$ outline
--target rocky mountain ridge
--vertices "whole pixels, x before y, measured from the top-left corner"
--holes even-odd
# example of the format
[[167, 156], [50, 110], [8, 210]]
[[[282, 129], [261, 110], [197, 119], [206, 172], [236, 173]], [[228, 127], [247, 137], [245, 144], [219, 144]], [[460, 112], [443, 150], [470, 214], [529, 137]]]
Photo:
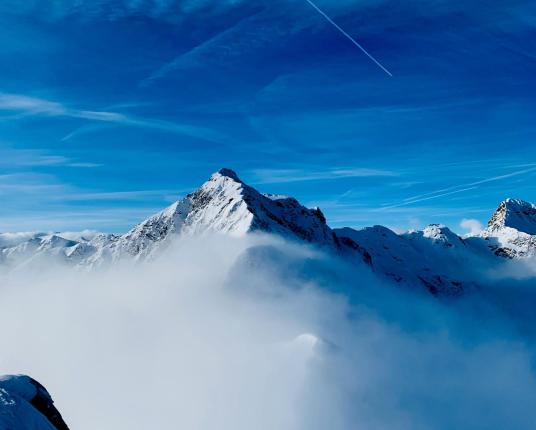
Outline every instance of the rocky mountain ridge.
[[487, 228], [474, 236], [462, 238], [443, 225], [431, 225], [422, 230], [398, 234], [385, 227], [377, 226], [357, 230], [349, 228], [330, 229], [320, 208], [307, 209], [292, 197], [262, 194], [242, 181], [233, 170], [221, 169], [210, 177], [200, 188], [134, 227], [123, 235], [97, 234], [90, 237], [64, 237], [60, 234], [0, 234], [0, 263], [7, 267], [25, 265], [38, 258], [51, 256], [81, 267], [90, 267], [125, 259], [143, 260], [154, 257], [176, 238], [187, 235], [222, 234], [240, 236], [257, 233], [275, 234], [291, 241], [302, 243], [355, 260], [355, 264], [365, 264], [380, 276], [399, 284], [424, 287], [433, 294], [457, 295], [474, 284], [477, 277], [470, 266], [497, 265], [508, 259], [530, 258], [536, 255], [536, 206], [521, 200], [507, 199], [501, 203], [491, 218]]

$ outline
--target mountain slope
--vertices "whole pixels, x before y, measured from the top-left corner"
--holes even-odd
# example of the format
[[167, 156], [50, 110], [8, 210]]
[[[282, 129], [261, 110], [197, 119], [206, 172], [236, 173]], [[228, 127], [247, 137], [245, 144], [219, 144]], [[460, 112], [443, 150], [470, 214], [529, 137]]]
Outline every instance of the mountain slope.
[[364, 248], [371, 256], [371, 263], [374, 271], [379, 274], [398, 283], [411, 286], [422, 285], [433, 294], [459, 295], [465, 288], [474, 285], [468, 273], [457, 269], [469, 258], [473, 258], [473, 252], [462, 239], [446, 227], [438, 225], [430, 225], [422, 231], [415, 231], [399, 235], [384, 226], [377, 226], [356, 230], [350, 228], [336, 229], [337, 236], [349, 237]]
[[508, 198], [502, 202], [492, 216], [486, 229], [477, 236], [487, 241], [487, 246], [498, 256], [510, 258], [536, 256], [536, 205], [521, 200]]
[[242, 181], [233, 170], [221, 169], [210, 177], [200, 188], [134, 227], [123, 235], [93, 234], [90, 238], [83, 235], [34, 233], [0, 234], [0, 261], [4, 266], [22, 268], [28, 264], [52, 258], [56, 261], [84, 267], [91, 267], [126, 259], [142, 260], [152, 258], [164, 250], [176, 237], [212, 234], [241, 236], [258, 233], [275, 234], [287, 240], [320, 248], [328, 253], [350, 259], [358, 264], [365, 262], [380, 276], [402, 285], [424, 288], [433, 294], [456, 295], [480, 283], [481, 274], [474, 269], [485, 267], [492, 269], [503, 263], [506, 258], [528, 258], [536, 255], [536, 205], [519, 200], [507, 199], [501, 203], [491, 218], [485, 230], [470, 237], [461, 238], [445, 226], [433, 224], [423, 230], [397, 234], [381, 225], [357, 230], [349, 228], [331, 229], [319, 208], [308, 209], [291, 197], [262, 194]]
[[488, 231], [499, 231], [505, 228], [511, 228], [530, 235], [536, 235], [536, 205], [517, 199], [508, 198], [501, 203], [488, 223]]
[[178, 234], [187, 235], [209, 234], [213, 233], [239, 235], [257, 232], [277, 234], [287, 239], [301, 241], [321, 246], [338, 247], [337, 238], [327, 224], [322, 212], [318, 209], [308, 209], [291, 197], [264, 195], [246, 184], [230, 169], [222, 169], [215, 173], [197, 190], [155, 215], [142, 222], [116, 240], [108, 244], [88, 259], [93, 263], [106, 258], [119, 259], [126, 255], [139, 259], [151, 256], [172, 237]]

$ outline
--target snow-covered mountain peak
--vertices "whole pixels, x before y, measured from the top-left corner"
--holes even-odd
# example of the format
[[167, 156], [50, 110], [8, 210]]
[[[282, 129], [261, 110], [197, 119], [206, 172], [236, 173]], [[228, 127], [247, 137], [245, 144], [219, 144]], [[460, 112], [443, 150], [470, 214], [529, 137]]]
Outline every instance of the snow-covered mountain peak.
[[139, 224], [118, 238], [111, 238], [105, 246], [99, 248], [89, 260], [96, 263], [110, 254], [114, 260], [129, 255], [139, 258], [151, 256], [162, 245], [175, 235], [194, 235], [218, 233], [229, 234], [238, 236], [253, 232], [275, 233], [288, 239], [304, 241], [318, 245], [337, 246], [336, 236], [326, 224], [326, 220], [319, 208], [309, 209], [303, 206], [295, 198], [283, 196], [266, 196], [244, 183], [235, 172], [229, 169], [222, 169], [215, 173], [195, 191]]
[[211, 175], [211, 179], [214, 178], [216, 179], [221, 177], [230, 179], [236, 182], [238, 182], [242, 183], [241, 179], [238, 176], [236, 172], [231, 169], [227, 168], [223, 168]]
[[508, 227], [530, 235], [536, 235], [536, 205], [519, 199], [513, 199], [509, 198], [500, 203], [500, 204], [488, 223], [488, 231], [494, 232], [502, 229]]
[[528, 257], [536, 255], [536, 205], [522, 200], [508, 198], [502, 202], [492, 216], [486, 229], [477, 235], [487, 241], [488, 247], [498, 256], [510, 258], [523, 257]]
[[235, 172], [229, 169], [224, 168], [212, 174], [208, 180], [195, 192], [191, 194], [201, 191], [210, 192], [212, 191], [217, 192], [221, 192], [224, 190], [232, 191], [231, 190], [237, 191], [241, 189], [244, 184]]
[[215, 173], [196, 191], [188, 196], [192, 205], [192, 212], [187, 216], [185, 231], [193, 231], [197, 232], [212, 231], [240, 234], [257, 231], [276, 233], [292, 239], [297, 239], [319, 244], [334, 244], [334, 238], [333, 233], [326, 223], [325, 217], [319, 209], [309, 209], [303, 206], [294, 198], [285, 196], [265, 195], [246, 184], [232, 170], [222, 169]]
[[432, 239], [436, 243], [440, 243], [446, 246], [455, 246], [459, 244], [463, 244], [463, 239], [453, 232], [447, 227], [441, 224], [429, 224], [422, 232], [422, 236], [425, 238]]
[[[138, 257], [149, 255], [153, 250], [153, 245], [166, 239], [170, 234], [180, 231], [191, 208], [190, 200], [186, 199], [182, 199], [174, 203], [165, 209], [142, 222], [116, 240], [112, 237], [112, 241], [108, 245], [112, 254], [118, 257], [125, 253]], [[104, 239], [100, 236], [99, 240]]]
[[230, 195], [232, 194], [236, 196], [242, 193], [243, 188], [245, 184], [232, 169], [223, 168], [211, 175], [207, 181], [202, 184], [199, 188], [191, 193], [186, 197], [192, 200], [199, 199], [200, 196], [209, 197], [217, 197], [217, 195]]
[[[462, 290], [477, 284], [471, 274], [472, 261], [482, 261], [491, 265], [503, 258], [523, 258], [536, 256], [536, 206], [523, 200], [505, 199], [493, 215], [486, 230], [462, 239], [443, 224], [430, 224], [422, 230], [398, 234], [386, 227], [376, 226], [355, 230], [350, 228], [332, 229], [328, 226], [325, 216], [319, 208], [307, 208], [296, 199], [290, 196], [261, 193], [241, 180], [234, 171], [224, 168], [214, 173], [196, 190], [140, 223], [123, 235], [98, 234], [94, 232], [46, 233], [0, 233], [0, 263], [13, 268], [23, 267], [26, 262], [52, 257], [84, 267], [95, 267], [124, 258], [138, 260], [149, 259], [163, 251], [172, 240], [179, 237], [217, 234], [241, 236], [258, 232], [278, 235], [288, 240], [310, 244], [358, 263], [364, 262], [377, 273], [400, 284], [423, 286], [434, 294], [458, 295]], [[465, 272], [458, 273], [457, 267], [466, 267]]]
[[40, 250], [45, 249], [60, 248], [64, 248], [76, 245], [78, 243], [75, 241], [66, 239], [60, 236], [55, 234], [45, 236], [41, 239], [40, 246]]
[[449, 267], [457, 267], [459, 254], [463, 255], [467, 251], [464, 242], [450, 230], [440, 225], [430, 225], [423, 231], [411, 231], [402, 234], [398, 234], [388, 228], [381, 226], [368, 227], [358, 230], [347, 228], [334, 230], [340, 238], [348, 237], [361, 246], [371, 257], [371, 265], [375, 271], [398, 283], [412, 285], [421, 285], [433, 294], [457, 295], [462, 290], [464, 283], [453, 271], [449, 271]]

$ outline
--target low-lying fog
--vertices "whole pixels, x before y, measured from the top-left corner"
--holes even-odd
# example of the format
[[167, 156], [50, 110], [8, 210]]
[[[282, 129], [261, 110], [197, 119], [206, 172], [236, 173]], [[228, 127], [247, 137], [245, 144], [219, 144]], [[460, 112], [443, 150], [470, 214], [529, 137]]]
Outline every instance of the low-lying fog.
[[155, 262], [88, 272], [48, 265], [2, 275], [0, 282], [0, 373], [28, 373], [46, 386], [72, 430], [186, 429], [191, 430], [384, 429], [528, 429], [536, 427], [536, 381], [534, 365], [533, 308], [536, 285], [533, 271], [516, 280], [500, 279], [483, 292], [474, 292], [461, 299], [437, 299], [422, 293], [410, 293], [380, 282], [367, 270], [354, 268], [315, 251], [264, 237], [232, 238], [183, 239]]

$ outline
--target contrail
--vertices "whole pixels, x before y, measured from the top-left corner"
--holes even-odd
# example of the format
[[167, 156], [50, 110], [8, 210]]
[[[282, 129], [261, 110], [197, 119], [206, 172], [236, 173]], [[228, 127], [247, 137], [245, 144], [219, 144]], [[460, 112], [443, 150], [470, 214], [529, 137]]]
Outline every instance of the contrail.
[[474, 186], [466, 188], [443, 193], [417, 199], [410, 201], [382, 207], [377, 210], [379, 211], [396, 208], [404, 206], [415, 203], [434, 199], [455, 194], [465, 192], [471, 190], [477, 189], [477, 186]]
[[359, 43], [349, 34], [335, 22], [322, 10], [311, 0], [306, 0], [310, 5], [338, 30], [346, 37], [356, 46], [368, 57], [389, 76], [392, 77], [392, 73], [388, 70], [375, 58]]
[[405, 199], [400, 203], [382, 207], [378, 209], [380, 211], [405, 206], [420, 202], [467, 191], [475, 189], [480, 185], [522, 175], [536, 171], [536, 167], [515, 171], [510, 173], [487, 178], [477, 181], [441, 189], [429, 193], [423, 194]]

